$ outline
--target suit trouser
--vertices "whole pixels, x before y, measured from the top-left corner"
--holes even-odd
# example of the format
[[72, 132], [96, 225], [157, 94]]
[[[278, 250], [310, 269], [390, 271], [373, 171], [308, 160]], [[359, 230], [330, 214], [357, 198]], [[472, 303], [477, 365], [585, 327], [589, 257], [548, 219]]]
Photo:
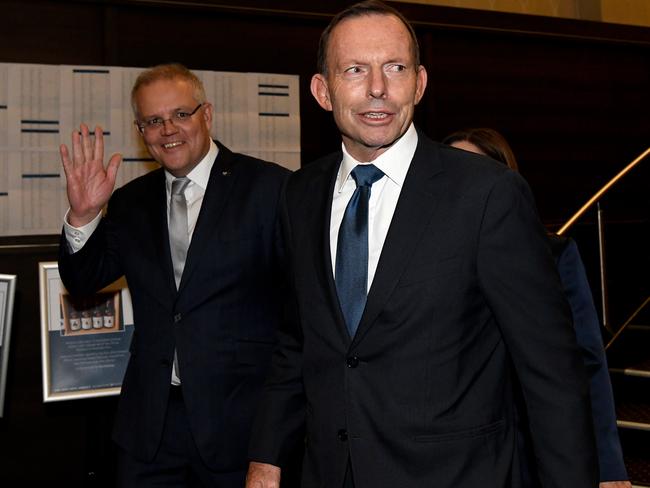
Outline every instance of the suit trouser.
[[170, 488], [200, 487], [237, 488], [243, 487], [246, 473], [245, 469], [235, 471], [217, 472], [210, 469], [202, 460], [191, 433], [183, 399], [181, 387], [172, 386], [168, 403], [164, 429], [160, 447], [152, 462], [144, 462], [135, 458], [121, 448], [118, 457], [117, 485], [121, 488], [143, 488], [164, 486]]

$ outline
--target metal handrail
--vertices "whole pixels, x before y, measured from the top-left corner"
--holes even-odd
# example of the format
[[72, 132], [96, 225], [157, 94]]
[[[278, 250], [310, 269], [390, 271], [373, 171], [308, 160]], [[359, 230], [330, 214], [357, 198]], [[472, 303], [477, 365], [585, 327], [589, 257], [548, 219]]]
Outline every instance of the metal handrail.
[[619, 336], [636, 317], [650, 301], [650, 297], [647, 297], [645, 300], [633, 313], [624, 323], [617, 331], [605, 346], [605, 350], [608, 350], [610, 346], [614, 343]]
[[645, 158], [650, 154], [650, 148], [648, 148], [633, 161], [629, 164], [614, 177], [595, 194], [555, 233], [558, 235], [562, 235], [596, 202], [619, 180]]
[[633, 319], [648, 302], [648, 298], [634, 314], [615, 332], [611, 329], [609, 318], [608, 294], [607, 289], [605, 267], [604, 221], [602, 211], [599, 200], [608, 190], [650, 154], [650, 148], [648, 148], [616, 175], [586, 202], [555, 234], [561, 235], [565, 232], [595, 203], [597, 203], [598, 209], [598, 227], [601, 293], [602, 315], [602, 320], [604, 328], [613, 336], [607, 345], [608, 348], [619, 337], [621, 333]]

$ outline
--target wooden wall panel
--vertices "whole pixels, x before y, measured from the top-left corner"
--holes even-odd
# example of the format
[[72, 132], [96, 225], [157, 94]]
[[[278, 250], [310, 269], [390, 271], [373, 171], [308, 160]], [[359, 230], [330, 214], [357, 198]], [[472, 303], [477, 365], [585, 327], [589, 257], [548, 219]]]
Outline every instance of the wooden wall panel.
[[[418, 114], [419, 120], [435, 138], [442, 138], [451, 131], [465, 127], [486, 126], [500, 129], [511, 143], [520, 163], [520, 169], [533, 188], [543, 217], [549, 223], [565, 221], [587, 199], [630, 161], [649, 146], [650, 120], [646, 115], [650, 109], [650, 91], [645, 89], [650, 79], [650, 61], [647, 47], [601, 44], [576, 40], [563, 41], [504, 34], [443, 32], [427, 42], [434, 44], [427, 59], [432, 80], [426, 100], [427, 109]], [[643, 204], [643, 177], [627, 181], [627, 197]], [[634, 209], [616, 204], [612, 218], [628, 218]], [[640, 213], [647, 216], [648, 205], [642, 205]], [[648, 175], [641, 167], [638, 173]]]

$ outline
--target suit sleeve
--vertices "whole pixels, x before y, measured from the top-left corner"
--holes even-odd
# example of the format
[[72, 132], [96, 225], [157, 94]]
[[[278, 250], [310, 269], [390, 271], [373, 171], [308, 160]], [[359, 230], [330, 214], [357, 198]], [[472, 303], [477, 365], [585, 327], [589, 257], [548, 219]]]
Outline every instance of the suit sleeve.
[[540, 224], [529, 188], [519, 175], [509, 171], [501, 174], [492, 187], [486, 200], [477, 251], [477, 271], [480, 285], [499, 326], [521, 384], [529, 420], [535, 454], [543, 488], [592, 488], [598, 485], [597, 461], [589, 403], [589, 394], [584, 365], [577, 346], [571, 322], [570, 310], [562, 291], [543, 228]]
[[110, 200], [106, 216], [102, 218], [98, 226], [83, 247], [79, 251], [72, 253], [67, 242], [65, 231], [62, 232], [59, 249], [59, 273], [66, 288], [72, 295], [86, 295], [94, 293], [118, 279], [124, 274], [120, 262], [116, 223], [119, 218], [119, 211], [120, 203], [119, 190], [116, 190]]
[[557, 266], [563, 287], [571, 308], [577, 341], [581, 349], [589, 380], [591, 403], [598, 454], [601, 481], [628, 480], [619, 439], [612, 390], [604, 348], [600, 331], [600, 322], [595, 307], [584, 267], [575, 241], [570, 239], [557, 261]]
[[276, 331], [277, 345], [272, 358], [271, 370], [265, 384], [264, 391], [253, 428], [249, 450], [249, 460], [266, 463], [284, 468], [295, 464], [295, 457], [304, 445], [305, 413], [306, 404], [302, 380], [302, 360], [303, 340], [298, 308], [295, 298], [295, 284], [292, 271], [291, 232], [287, 209], [286, 198], [283, 198], [281, 223], [282, 233], [282, 241], [285, 247], [285, 273], [288, 290], [285, 297], [284, 318]]

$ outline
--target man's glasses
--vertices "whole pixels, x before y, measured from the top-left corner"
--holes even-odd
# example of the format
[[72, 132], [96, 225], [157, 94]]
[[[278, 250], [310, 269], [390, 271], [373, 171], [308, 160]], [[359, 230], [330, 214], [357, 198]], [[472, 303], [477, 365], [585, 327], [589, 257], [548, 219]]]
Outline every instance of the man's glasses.
[[155, 117], [142, 121], [133, 121], [141, 133], [150, 132], [160, 129], [165, 126], [165, 122], [169, 121], [176, 125], [182, 125], [190, 120], [193, 115], [202, 107], [203, 103], [199, 103], [191, 112], [182, 111], [180, 110], [174, 113], [170, 118], [164, 119], [160, 117]]

